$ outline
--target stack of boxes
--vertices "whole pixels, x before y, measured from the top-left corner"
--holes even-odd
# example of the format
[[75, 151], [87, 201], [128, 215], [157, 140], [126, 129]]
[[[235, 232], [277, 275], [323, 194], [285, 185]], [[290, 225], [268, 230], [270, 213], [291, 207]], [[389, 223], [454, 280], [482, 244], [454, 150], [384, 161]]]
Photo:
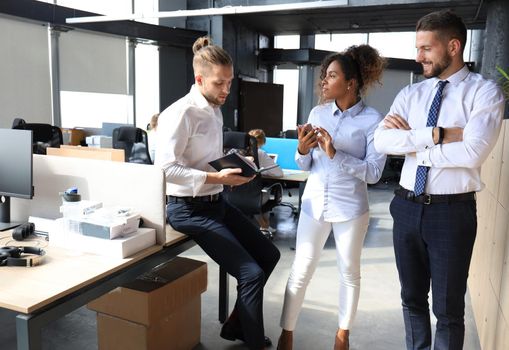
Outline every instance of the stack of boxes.
[[98, 344], [99, 350], [188, 350], [200, 343], [201, 321], [201, 294], [207, 289], [207, 268], [206, 263], [190, 259], [177, 257], [136, 280], [119, 287], [88, 304], [88, 308], [97, 312]]
[[156, 244], [156, 230], [151, 228], [138, 228], [141, 216], [137, 213], [132, 213], [126, 208], [117, 207], [103, 208], [101, 202], [83, 200], [72, 202], [64, 201], [63, 205], [59, 208], [64, 217], [55, 220], [54, 228], [50, 233], [50, 245], [79, 251], [118, 258], [125, 258]]

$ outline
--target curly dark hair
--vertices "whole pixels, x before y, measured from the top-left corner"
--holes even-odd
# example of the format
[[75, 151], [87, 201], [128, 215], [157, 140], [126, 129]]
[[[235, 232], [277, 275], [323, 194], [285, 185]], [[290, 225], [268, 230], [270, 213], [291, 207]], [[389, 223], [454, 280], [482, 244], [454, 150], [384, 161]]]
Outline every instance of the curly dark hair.
[[335, 60], [340, 66], [347, 81], [353, 79], [357, 81], [357, 94], [360, 96], [365, 95], [367, 89], [375, 83], [381, 84], [381, 79], [383, 71], [386, 66], [386, 59], [382, 57], [376, 49], [368, 45], [355, 45], [350, 47], [346, 50], [340, 53], [334, 53], [326, 57], [321, 64], [320, 79], [319, 86], [326, 77], [327, 68]]

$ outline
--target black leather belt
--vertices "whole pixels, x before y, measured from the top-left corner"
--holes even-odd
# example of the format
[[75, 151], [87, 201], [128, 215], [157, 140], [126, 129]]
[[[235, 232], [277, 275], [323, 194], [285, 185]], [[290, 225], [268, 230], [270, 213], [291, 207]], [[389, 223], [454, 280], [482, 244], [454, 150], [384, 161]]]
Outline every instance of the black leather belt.
[[446, 203], [462, 201], [470, 201], [476, 199], [475, 192], [462, 193], [458, 194], [436, 195], [423, 194], [415, 197], [415, 193], [404, 188], [399, 188], [394, 191], [394, 194], [406, 200], [411, 201], [416, 203], [425, 204]]
[[183, 202], [188, 203], [209, 202], [216, 202], [220, 200], [220, 193], [209, 195], [203, 196], [199, 196], [193, 197], [189, 196], [185, 197], [169, 196], [169, 201], [174, 203]]

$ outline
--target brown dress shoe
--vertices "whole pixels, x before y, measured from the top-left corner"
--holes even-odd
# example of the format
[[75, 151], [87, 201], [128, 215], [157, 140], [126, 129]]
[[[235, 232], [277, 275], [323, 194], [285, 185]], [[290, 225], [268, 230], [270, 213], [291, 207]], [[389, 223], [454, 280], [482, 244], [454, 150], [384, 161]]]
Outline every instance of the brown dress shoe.
[[334, 348], [334, 350], [349, 350], [349, 331], [347, 330], [339, 329], [336, 334]]
[[292, 350], [293, 348], [293, 331], [288, 331], [283, 329], [280, 336], [278, 341], [277, 350]]

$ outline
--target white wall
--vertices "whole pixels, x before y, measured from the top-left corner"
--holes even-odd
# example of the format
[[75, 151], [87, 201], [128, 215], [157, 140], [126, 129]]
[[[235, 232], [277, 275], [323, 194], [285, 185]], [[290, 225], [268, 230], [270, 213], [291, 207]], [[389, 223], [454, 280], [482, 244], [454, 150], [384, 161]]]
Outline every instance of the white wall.
[[371, 87], [368, 91], [368, 93], [364, 100], [367, 105], [372, 107], [379, 111], [381, 114], [386, 115], [396, 96], [402, 88], [410, 84], [411, 76], [411, 71], [406, 71], [390, 69], [386, 69], [383, 74], [382, 81], [383, 86], [377, 84]]

